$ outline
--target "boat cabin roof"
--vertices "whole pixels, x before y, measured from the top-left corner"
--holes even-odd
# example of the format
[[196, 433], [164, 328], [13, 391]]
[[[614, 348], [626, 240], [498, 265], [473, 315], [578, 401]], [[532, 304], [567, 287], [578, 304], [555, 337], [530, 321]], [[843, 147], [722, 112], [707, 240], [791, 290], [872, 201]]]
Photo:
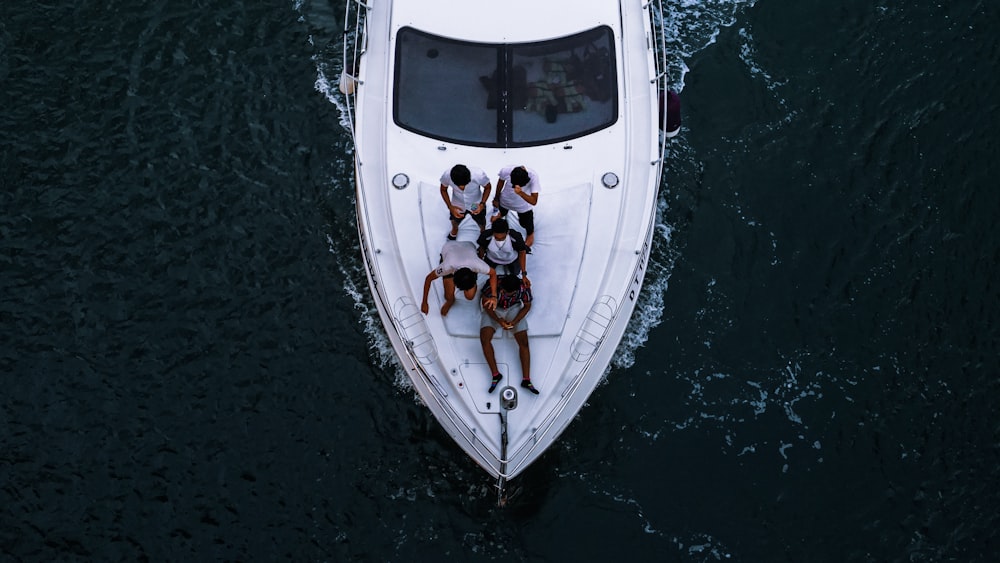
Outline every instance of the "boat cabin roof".
[[[608, 26], [615, 30], [619, 28], [620, 16], [618, 2], [590, 2], [583, 11], [579, 0], [467, 0], [460, 2], [449, 0], [421, 0], [417, 2], [398, 2], [393, 6], [394, 20], [392, 25], [396, 29], [409, 26], [434, 34], [468, 41], [498, 43], [511, 43], [530, 42], [566, 36], [602, 25]], [[375, 10], [379, 9], [377, 0], [373, 2]]]

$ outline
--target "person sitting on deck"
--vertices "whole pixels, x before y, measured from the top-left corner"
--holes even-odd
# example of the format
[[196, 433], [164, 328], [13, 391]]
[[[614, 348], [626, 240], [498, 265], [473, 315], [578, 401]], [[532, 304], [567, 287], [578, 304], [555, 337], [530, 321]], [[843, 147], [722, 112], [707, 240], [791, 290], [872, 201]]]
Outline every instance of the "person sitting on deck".
[[492, 339], [496, 331], [500, 329], [512, 331], [517, 344], [522, 374], [521, 386], [534, 394], [540, 394], [530, 380], [530, 352], [527, 333], [528, 325], [525, 318], [531, 308], [532, 296], [530, 288], [524, 280], [511, 275], [506, 275], [500, 279], [500, 290], [498, 298], [493, 300], [495, 307], [489, 307], [488, 301], [494, 294], [488, 283], [482, 287], [483, 310], [481, 316], [480, 338], [484, 356], [492, 375], [491, 383], [488, 392], [492, 394], [503, 377], [497, 366]]
[[[476, 290], [477, 274], [489, 274], [489, 280], [486, 285], [494, 291], [491, 295], [496, 295], [497, 278], [495, 270], [477, 256], [475, 246], [470, 242], [446, 241], [441, 251], [439, 266], [425, 276], [421, 309], [422, 314], [427, 314], [429, 310], [428, 297], [432, 281], [442, 276], [444, 287], [444, 304], [441, 309], [441, 315], [445, 317], [454, 303], [454, 295], [456, 286], [463, 292], [467, 300], [472, 300], [475, 296]], [[483, 299], [483, 308], [492, 309], [496, 306], [496, 298]]]
[[505, 266], [505, 274], [516, 276], [520, 274], [530, 288], [530, 283], [527, 279], [526, 264], [526, 257], [527, 247], [519, 231], [510, 229], [508, 222], [504, 219], [497, 219], [490, 229], [485, 230], [478, 239], [478, 254], [491, 267], [496, 268], [500, 266]]

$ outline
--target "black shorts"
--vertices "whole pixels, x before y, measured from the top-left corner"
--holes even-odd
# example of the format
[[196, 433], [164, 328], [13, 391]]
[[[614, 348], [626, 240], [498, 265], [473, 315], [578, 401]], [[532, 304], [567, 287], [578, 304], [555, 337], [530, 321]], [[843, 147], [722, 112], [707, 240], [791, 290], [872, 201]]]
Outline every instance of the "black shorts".
[[[518, 217], [518, 222], [525, 230], [526, 236], [533, 234], [534, 230], [533, 215], [533, 210], [522, 212], [515, 212]], [[506, 218], [507, 214], [512, 210], [510, 210], [501, 206], [497, 209], [499, 209], [500, 216]]]
[[520, 260], [516, 259], [512, 262], [508, 264], [498, 264], [494, 262], [487, 257], [483, 257], [483, 259], [489, 266], [495, 270], [498, 267], [504, 267], [506, 271], [506, 275], [512, 275], [516, 276], [520, 274], [521, 270], [520, 264]]
[[474, 214], [470, 211], [466, 210], [462, 217], [456, 218], [453, 214], [449, 213], [449, 218], [451, 222], [457, 226], [467, 216], [471, 216], [476, 223], [481, 227], [485, 228], [486, 220], [486, 212], [485, 207], [478, 214]]

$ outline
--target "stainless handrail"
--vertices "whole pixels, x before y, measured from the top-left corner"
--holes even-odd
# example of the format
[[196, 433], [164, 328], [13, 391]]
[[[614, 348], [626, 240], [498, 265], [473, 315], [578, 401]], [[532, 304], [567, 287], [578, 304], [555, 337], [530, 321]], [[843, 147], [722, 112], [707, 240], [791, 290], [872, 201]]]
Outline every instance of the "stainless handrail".
[[662, 172], [662, 165], [665, 161], [666, 156], [667, 140], [665, 136], [667, 121], [667, 93], [669, 89], [668, 77], [667, 52], [666, 25], [662, 0], [649, 0], [643, 4], [643, 9], [649, 9], [648, 15], [653, 36], [653, 51], [656, 75], [651, 81], [657, 83], [658, 106], [662, 100], [663, 108], [658, 114], [659, 126], [659, 146], [660, 158], [650, 164], [658, 165], [657, 180], [658, 186]]
[[[358, 75], [361, 57], [364, 53], [364, 49], [367, 39], [367, 12], [372, 9], [371, 5], [360, 0], [345, 3], [344, 28], [343, 32], [341, 56], [342, 61], [341, 72], [338, 78], [338, 89], [343, 96], [345, 104], [345, 112], [352, 143], [357, 147], [355, 132], [355, 121], [354, 117], [357, 100], [357, 87], [363, 85], [363, 81]], [[345, 78], [351, 81], [351, 89], [344, 88]], [[364, 9], [357, 9], [358, 5]]]

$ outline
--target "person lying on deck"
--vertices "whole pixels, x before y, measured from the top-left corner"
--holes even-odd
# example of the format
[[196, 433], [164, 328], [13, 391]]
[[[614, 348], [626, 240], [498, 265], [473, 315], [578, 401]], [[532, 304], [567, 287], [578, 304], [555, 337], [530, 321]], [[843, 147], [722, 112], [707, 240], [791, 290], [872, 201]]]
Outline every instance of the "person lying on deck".
[[[462, 290], [467, 300], [475, 299], [476, 290], [477, 274], [489, 274], [488, 286], [494, 291], [491, 295], [496, 295], [497, 279], [495, 270], [478, 257], [474, 243], [463, 241], [447, 241], [441, 249], [439, 266], [428, 274], [425, 278], [421, 307], [421, 312], [427, 315], [429, 310], [428, 299], [431, 283], [439, 277], [443, 277], [444, 293], [444, 304], [441, 309], [441, 315], [445, 317], [454, 303], [455, 288]], [[496, 308], [496, 299], [492, 297], [490, 302], [484, 299], [483, 306], [489, 309]]]

